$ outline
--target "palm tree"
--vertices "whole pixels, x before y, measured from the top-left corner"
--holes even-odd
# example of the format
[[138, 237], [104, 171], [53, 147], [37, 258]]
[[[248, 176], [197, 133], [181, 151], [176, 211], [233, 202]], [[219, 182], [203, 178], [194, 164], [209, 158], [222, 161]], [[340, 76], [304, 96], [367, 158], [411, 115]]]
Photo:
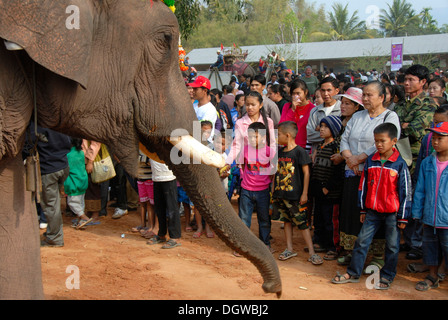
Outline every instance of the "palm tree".
[[311, 35], [316, 36], [322, 36], [331, 40], [348, 40], [363, 37], [365, 33], [365, 22], [359, 20], [358, 11], [355, 11], [350, 17], [348, 9], [348, 4], [344, 6], [340, 3], [335, 3], [332, 7], [334, 12], [330, 12], [329, 17], [330, 30], [328, 33], [320, 32], [316, 32]]
[[408, 29], [413, 26], [419, 23], [420, 17], [415, 12], [412, 8], [412, 5], [404, 0], [393, 0], [392, 6], [388, 3], [388, 12], [382, 8], [380, 18], [380, 26], [386, 31], [386, 35], [394, 37], [406, 34]]

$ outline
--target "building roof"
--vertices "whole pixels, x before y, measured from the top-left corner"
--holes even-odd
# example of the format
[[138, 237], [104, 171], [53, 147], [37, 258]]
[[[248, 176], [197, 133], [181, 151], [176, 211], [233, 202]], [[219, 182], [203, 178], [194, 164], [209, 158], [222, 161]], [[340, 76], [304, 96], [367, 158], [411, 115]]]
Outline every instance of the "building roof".
[[[301, 43], [298, 45], [299, 59], [308, 61], [321, 60], [346, 59], [365, 56], [390, 56], [392, 43], [403, 43], [404, 50], [403, 55], [432, 54], [448, 53], [448, 34], [436, 34], [434, 35], [367, 39], [340, 41], [332, 41]], [[266, 57], [273, 50], [284, 56], [288, 60], [294, 60], [296, 56], [296, 44], [275, 44], [269, 45], [244, 46], [240, 48], [244, 51], [248, 50], [248, 55], [245, 61], [250, 63], [259, 61], [260, 57]], [[212, 64], [216, 61], [217, 55], [216, 51], [221, 48], [202, 48], [200, 49], [195, 49], [188, 53], [189, 61], [190, 65], [205, 65]]]

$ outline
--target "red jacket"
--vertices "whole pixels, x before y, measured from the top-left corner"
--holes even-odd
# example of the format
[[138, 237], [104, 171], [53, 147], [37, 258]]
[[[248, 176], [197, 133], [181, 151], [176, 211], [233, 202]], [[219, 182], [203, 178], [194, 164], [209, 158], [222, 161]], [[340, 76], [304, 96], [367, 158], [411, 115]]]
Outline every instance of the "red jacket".
[[401, 157], [398, 151], [394, 147], [394, 152], [390, 158], [383, 164], [381, 163], [380, 156], [378, 152], [368, 157], [362, 175], [359, 187], [359, 200], [361, 209], [370, 209], [382, 213], [397, 213], [397, 220], [400, 222], [406, 222], [410, 212], [410, 207], [412, 199], [411, 194], [411, 181], [409, 171], [405, 162]]

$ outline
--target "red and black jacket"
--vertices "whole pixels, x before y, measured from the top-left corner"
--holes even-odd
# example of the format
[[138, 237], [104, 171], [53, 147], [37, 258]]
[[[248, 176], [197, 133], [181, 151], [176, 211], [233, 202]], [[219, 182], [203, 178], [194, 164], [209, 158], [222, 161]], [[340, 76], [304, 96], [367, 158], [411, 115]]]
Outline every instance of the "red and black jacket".
[[381, 163], [379, 151], [367, 158], [362, 175], [359, 187], [359, 205], [362, 210], [370, 209], [382, 213], [396, 213], [398, 222], [402, 222], [406, 223], [410, 216], [410, 212], [412, 201], [412, 191], [410, 174], [406, 163], [399, 154], [398, 150], [394, 148], [394, 152], [384, 164]]

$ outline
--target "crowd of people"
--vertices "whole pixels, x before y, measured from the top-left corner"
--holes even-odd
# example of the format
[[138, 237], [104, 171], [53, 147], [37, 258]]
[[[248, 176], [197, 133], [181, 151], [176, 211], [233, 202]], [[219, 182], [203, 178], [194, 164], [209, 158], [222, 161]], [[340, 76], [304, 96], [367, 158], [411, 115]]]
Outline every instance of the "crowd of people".
[[[271, 230], [271, 220], [282, 221], [286, 247], [277, 257], [281, 261], [298, 256], [293, 244], [293, 229], [299, 229], [305, 241], [310, 263], [317, 265], [333, 260], [348, 267], [346, 273], [336, 275], [331, 281], [336, 284], [359, 282], [362, 274], [368, 274], [374, 266], [380, 270], [380, 280], [376, 289], [388, 289], [396, 276], [399, 251], [407, 251], [406, 258], [417, 262], [407, 264], [409, 272], [429, 272], [424, 281], [416, 283], [416, 289], [422, 291], [437, 287], [445, 276], [445, 260], [448, 255], [448, 199], [444, 191], [448, 184], [448, 105], [446, 93], [446, 75], [439, 69], [432, 73], [424, 66], [414, 65], [397, 73], [379, 73], [375, 70], [338, 73], [329, 70], [325, 73], [314, 73], [311, 67], [306, 67], [303, 73], [295, 76], [282, 69], [267, 80], [263, 74], [234, 76], [229, 84], [212, 90], [209, 79], [201, 76], [186, 82], [192, 105], [201, 126], [201, 143], [223, 155], [226, 165], [217, 171], [229, 200], [238, 198], [238, 215], [249, 229], [252, 223], [252, 214], [256, 212], [259, 238], [273, 254]], [[76, 216], [72, 227], [83, 228], [99, 223], [99, 215], [105, 215], [111, 180], [96, 185], [89, 176], [101, 146], [96, 142], [69, 138], [52, 132], [56, 137], [55, 142], [39, 143], [42, 165], [50, 163], [51, 170], [42, 170], [43, 191], [41, 219], [47, 218], [47, 228], [42, 245], [63, 245], [59, 189], [64, 184], [69, 207]], [[214, 233], [196, 209], [170, 169], [141, 152], [138, 176], [134, 180], [115, 162], [117, 177], [113, 179], [117, 203], [113, 218], [119, 219], [128, 213], [126, 182], [130, 184], [138, 195], [141, 224], [132, 229], [146, 239], [149, 245], [162, 244], [163, 249], [179, 247], [182, 233], [192, 233], [192, 238], [214, 237]], [[185, 226], [181, 224], [180, 211], [185, 215]], [[409, 159], [405, 157], [405, 147], [410, 151]], [[61, 162], [62, 153], [69, 155]], [[45, 148], [59, 149], [56, 153]]]

